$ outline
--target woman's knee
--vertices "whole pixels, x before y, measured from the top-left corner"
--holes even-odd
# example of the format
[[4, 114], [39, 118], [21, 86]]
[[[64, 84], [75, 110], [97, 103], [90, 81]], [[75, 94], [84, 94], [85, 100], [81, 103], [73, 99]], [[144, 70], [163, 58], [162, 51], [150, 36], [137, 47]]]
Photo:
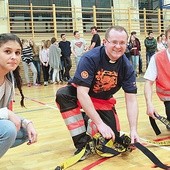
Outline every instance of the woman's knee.
[[8, 120], [4, 120], [2, 124], [2, 127], [0, 129], [0, 134], [1, 138], [3, 141], [7, 141], [9, 143], [13, 144], [15, 140], [17, 135], [17, 131], [15, 126], [14, 123]]

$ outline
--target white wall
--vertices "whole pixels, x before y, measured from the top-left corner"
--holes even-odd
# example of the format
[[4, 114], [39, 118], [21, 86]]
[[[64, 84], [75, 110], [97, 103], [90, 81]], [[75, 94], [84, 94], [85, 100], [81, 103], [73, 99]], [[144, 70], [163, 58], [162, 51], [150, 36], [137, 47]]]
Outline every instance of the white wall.
[[0, 33], [4, 33], [9, 32], [8, 24], [8, 20], [7, 7], [8, 0], [0, 0], [0, 22], [1, 26], [0, 29]]

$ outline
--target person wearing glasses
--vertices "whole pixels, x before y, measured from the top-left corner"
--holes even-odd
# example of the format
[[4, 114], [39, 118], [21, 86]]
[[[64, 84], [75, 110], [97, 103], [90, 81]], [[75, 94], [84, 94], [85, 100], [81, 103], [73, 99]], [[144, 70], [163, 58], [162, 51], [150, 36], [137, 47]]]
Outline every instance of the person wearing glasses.
[[137, 131], [138, 107], [136, 93], [137, 93], [136, 78], [135, 72], [132, 65], [124, 53], [125, 53], [128, 37], [126, 29], [121, 26], [113, 26], [108, 28], [105, 34], [104, 45], [93, 49], [84, 54], [79, 63], [74, 76], [67, 86], [59, 88], [56, 94], [56, 103], [60, 111], [68, 129], [70, 132], [74, 145], [76, 149], [75, 154], [79, 153], [86, 145], [86, 151], [81, 160], [83, 160], [91, 153], [87, 143], [89, 142], [94, 134], [98, 132], [106, 139], [111, 139], [115, 140], [115, 136], [120, 136], [120, 127], [117, 113], [115, 107], [116, 99], [112, 96], [122, 88], [124, 90], [127, 116], [129, 121], [131, 142], [139, 142], [139, 137]]

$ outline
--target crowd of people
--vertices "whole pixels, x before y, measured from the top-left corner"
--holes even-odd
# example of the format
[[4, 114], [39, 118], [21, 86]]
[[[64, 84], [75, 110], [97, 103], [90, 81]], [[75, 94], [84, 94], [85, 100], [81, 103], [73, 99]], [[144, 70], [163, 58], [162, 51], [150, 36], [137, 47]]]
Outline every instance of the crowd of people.
[[[61, 40], [59, 43], [54, 36], [50, 40], [42, 40], [40, 47], [32, 40], [19, 39], [15, 34], [0, 34], [0, 127], [0, 158], [4, 155], [10, 147], [18, 146], [26, 141], [30, 144], [37, 142], [37, 134], [32, 121], [19, 117], [13, 112], [12, 107], [14, 92], [14, 83], [20, 91], [21, 97], [21, 106], [24, 106], [24, 95], [22, 91], [22, 83], [19, 71], [19, 66], [20, 60], [22, 60], [27, 86], [37, 86], [41, 84], [41, 68], [43, 72], [44, 86], [47, 86], [50, 80], [54, 84], [58, 84], [62, 81], [69, 82], [66, 86], [59, 88], [56, 94], [56, 103], [67, 126], [72, 138], [76, 150], [74, 154], [78, 154], [87, 144], [92, 138], [88, 126], [90, 126], [89, 121], [93, 121], [93, 127], [106, 139], [111, 139], [115, 140], [115, 137], [120, 135], [120, 128], [118, 116], [116, 109], [116, 99], [112, 96], [122, 88], [124, 92], [126, 107], [126, 111], [129, 123], [130, 134], [131, 142], [141, 142], [137, 131], [138, 117], [138, 110], [136, 77], [138, 73], [143, 73], [142, 68], [141, 43], [134, 30], [129, 37], [125, 28], [121, 26], [112, 26], [106, 30], [105, 36], [102, 45], [100, 37], [97, 31], [97, 27], [93, 26], [91, 29], [92, 36], [90, 46], [87, 46], [85, 39], [80, 37], [79, 31], [74, 31], [74, 40], [68, 41], [65, 34], [61, 34]], [[145, 80], [144, 92], [147, 109], [147, 114], [156, 120], [155, 115], [157, 112], [152, 102], [152, 86], [156, 81], [156, 91], [161, 101], [164, 102], [166, 112], [167, 120], [170, 121], [170, 82], [169, 84], [170, 76], [168, 68], [170, 68], [170, 27], [168, 27], [163, 35], [158, 36], [157, 41], [153, 36], [153, 32], [149, 31], [148, 36], [144, 41], [146, 52], [147, 69], [144, 75]], [[72, 66], [71, 53], [75, 56], [76, 70], [74, 75], [71, 79], [70, 70]], [[87, 147], [85, 154], [82, 158], [83, 161], [91, 152]], [[33, 72], [33, 83], [31, 83], [28, 68]], [[166, 129], [170, 130], [168, 125]]]
[[[88, 45], [85, 39], [81, 37], [79, 31], [73, 31], [74, 40], [68, 41], [65, 33], [60, 34], [61, 40], [59, 41], [54, 37], [51, 38], [51, 40], [42, 40], [41, 46], [36, 45], [34, 41], [31, 38], [29, 41], [25, 39], [22, 40], [23, 48], [22, 60], [27, 86], [30, 87], [31, 85], [37, 86], [41, 85], [41, 71], [43, 75], [44, 86], [47, 86], [49, 82], [55, 84], [59, 84], [62, 82], [68, 82], [71, 77], [70, 71], [74, 62], [77, 68], [79, 61], [83, 55], [85, 53], [90, 50], [94, 48], [102, 45], [100, 36], [97, 31], [97, 27], [93, 26], [91, 29], [92, 38], [91, 39], [90, 45]], [[137, 36], [137, 31], [132, 31], [128, 37], [127, 46], [125, 52], [126, 56], [132, 64], [135, 71], [136, 76], [144, 74], [143, 68], [143, 64], [141, 50], [141, 40]], [[144, 45], [146, 49], [146, 68], [147, 68], [151, 58], [155, 53], [163, 49], [167, 49], [167, 43], [166, 38], [164, 33], [160, 34], [155, 40], [152, 30], [148, 32], [148, 37], [146, 37], [144, 41]], [[29, 76], [29, 68], [33, 72]], [[32, 78], [32, 84], [30, 82], [30, 76], [34, 76]], [[73, 55], [75, 60], [72, 61], [71, 55]]]
[[[47, 86], [49, 82], [55, 84], [59, 84], [64, 81], [64, 82], [68, 82], [68, 81], [71, 77], [70, 72], [72, 65], [71, 55], [72, 53], [75, 59], [75, 62], [76, 68], [82, 55], [89, 50], [93, 49], [93, 48], [101, 45], [101, 41], [100, 36], [97, 32], [97, 28], [98, 27], [95, 26], [91, 27], [91, 31], [92, 37], [90, 45], [88, 46], [86, 41], [85, 39], [81, 37], [79, 31], [74, 31], [73, 35], [74, 39], [70, 41], [67, 40], [65, 32], [60, 35], [61, 39], [59, 42], [55, 37], [53, 37], [49, 40], [43, 40], [41, 41], [41, 45], [37, 45], [32, 39], [29, 40], [25, 39], [21, 39], [23, 48], [22, 51], [22, 62], [24, 70], [25, 78], [28, 87], [41, 85], [41, 73], [42, 71], [44, 87], [45, 86]], [[32, 73], [33, 74], [29, 74], [29, 68]], [[31, 82], [32, 79], [32, 84]]]

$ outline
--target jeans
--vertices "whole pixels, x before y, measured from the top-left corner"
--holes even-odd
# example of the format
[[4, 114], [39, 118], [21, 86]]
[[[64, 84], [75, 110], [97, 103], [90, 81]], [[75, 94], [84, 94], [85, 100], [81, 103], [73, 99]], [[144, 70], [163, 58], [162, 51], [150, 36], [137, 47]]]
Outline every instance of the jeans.
[[69, 57], [65, 57], [64, 60], [64, 67], [65, 69], [64, 74], [64, 78], [65, 78], [69, 79], [70, 77], [70, 70], [72, 66], [71, 58]]
[[48, 82], [49, 78], [49, 68], [50, 66], [49, 65], [47, 66], [42, 65], [42, 69], [43, 73], [44, 82]]
[[13, 122], [12, 122], [8, 120], [0, 120], [0, 158], [6, 153], [9, 148], [14, 147], [15, 147], [22, 144], [23, 143], [28, 140], [28, 138], [26, 130], [22, 128], [17, 132], [16, 128]]
[[76, 68], [77, 67], [79, 62], [81, 58], [81, 56], [79, 56], [75, 57]]
[[37, 70], [37, 83], [40, 84], [41, 80], [41, 70], [40, 61], [33, 61], [34, 64]]
[[37, 76], [37, 70], [34, 64], [32, 63], [34, 62], [30, 62], [28, 65], [26, 62], [22, 62], [23, 64], [24, 71], [25, 75], [25, 80], [26, 78], [27, 83], [30, 83], [29, 72], [29, 68], [30, 68], [33, 74], [33, 84], [36, 84]]
[[151, 57], [156, 53], [154, 52], [146, 52], [146, 69], [148, 67]]
[[139, 55], [133, 55], [131, 56], [132, 60], [132, 64], [135, 72], [137, 75], [137, 68], [139, 65]]

